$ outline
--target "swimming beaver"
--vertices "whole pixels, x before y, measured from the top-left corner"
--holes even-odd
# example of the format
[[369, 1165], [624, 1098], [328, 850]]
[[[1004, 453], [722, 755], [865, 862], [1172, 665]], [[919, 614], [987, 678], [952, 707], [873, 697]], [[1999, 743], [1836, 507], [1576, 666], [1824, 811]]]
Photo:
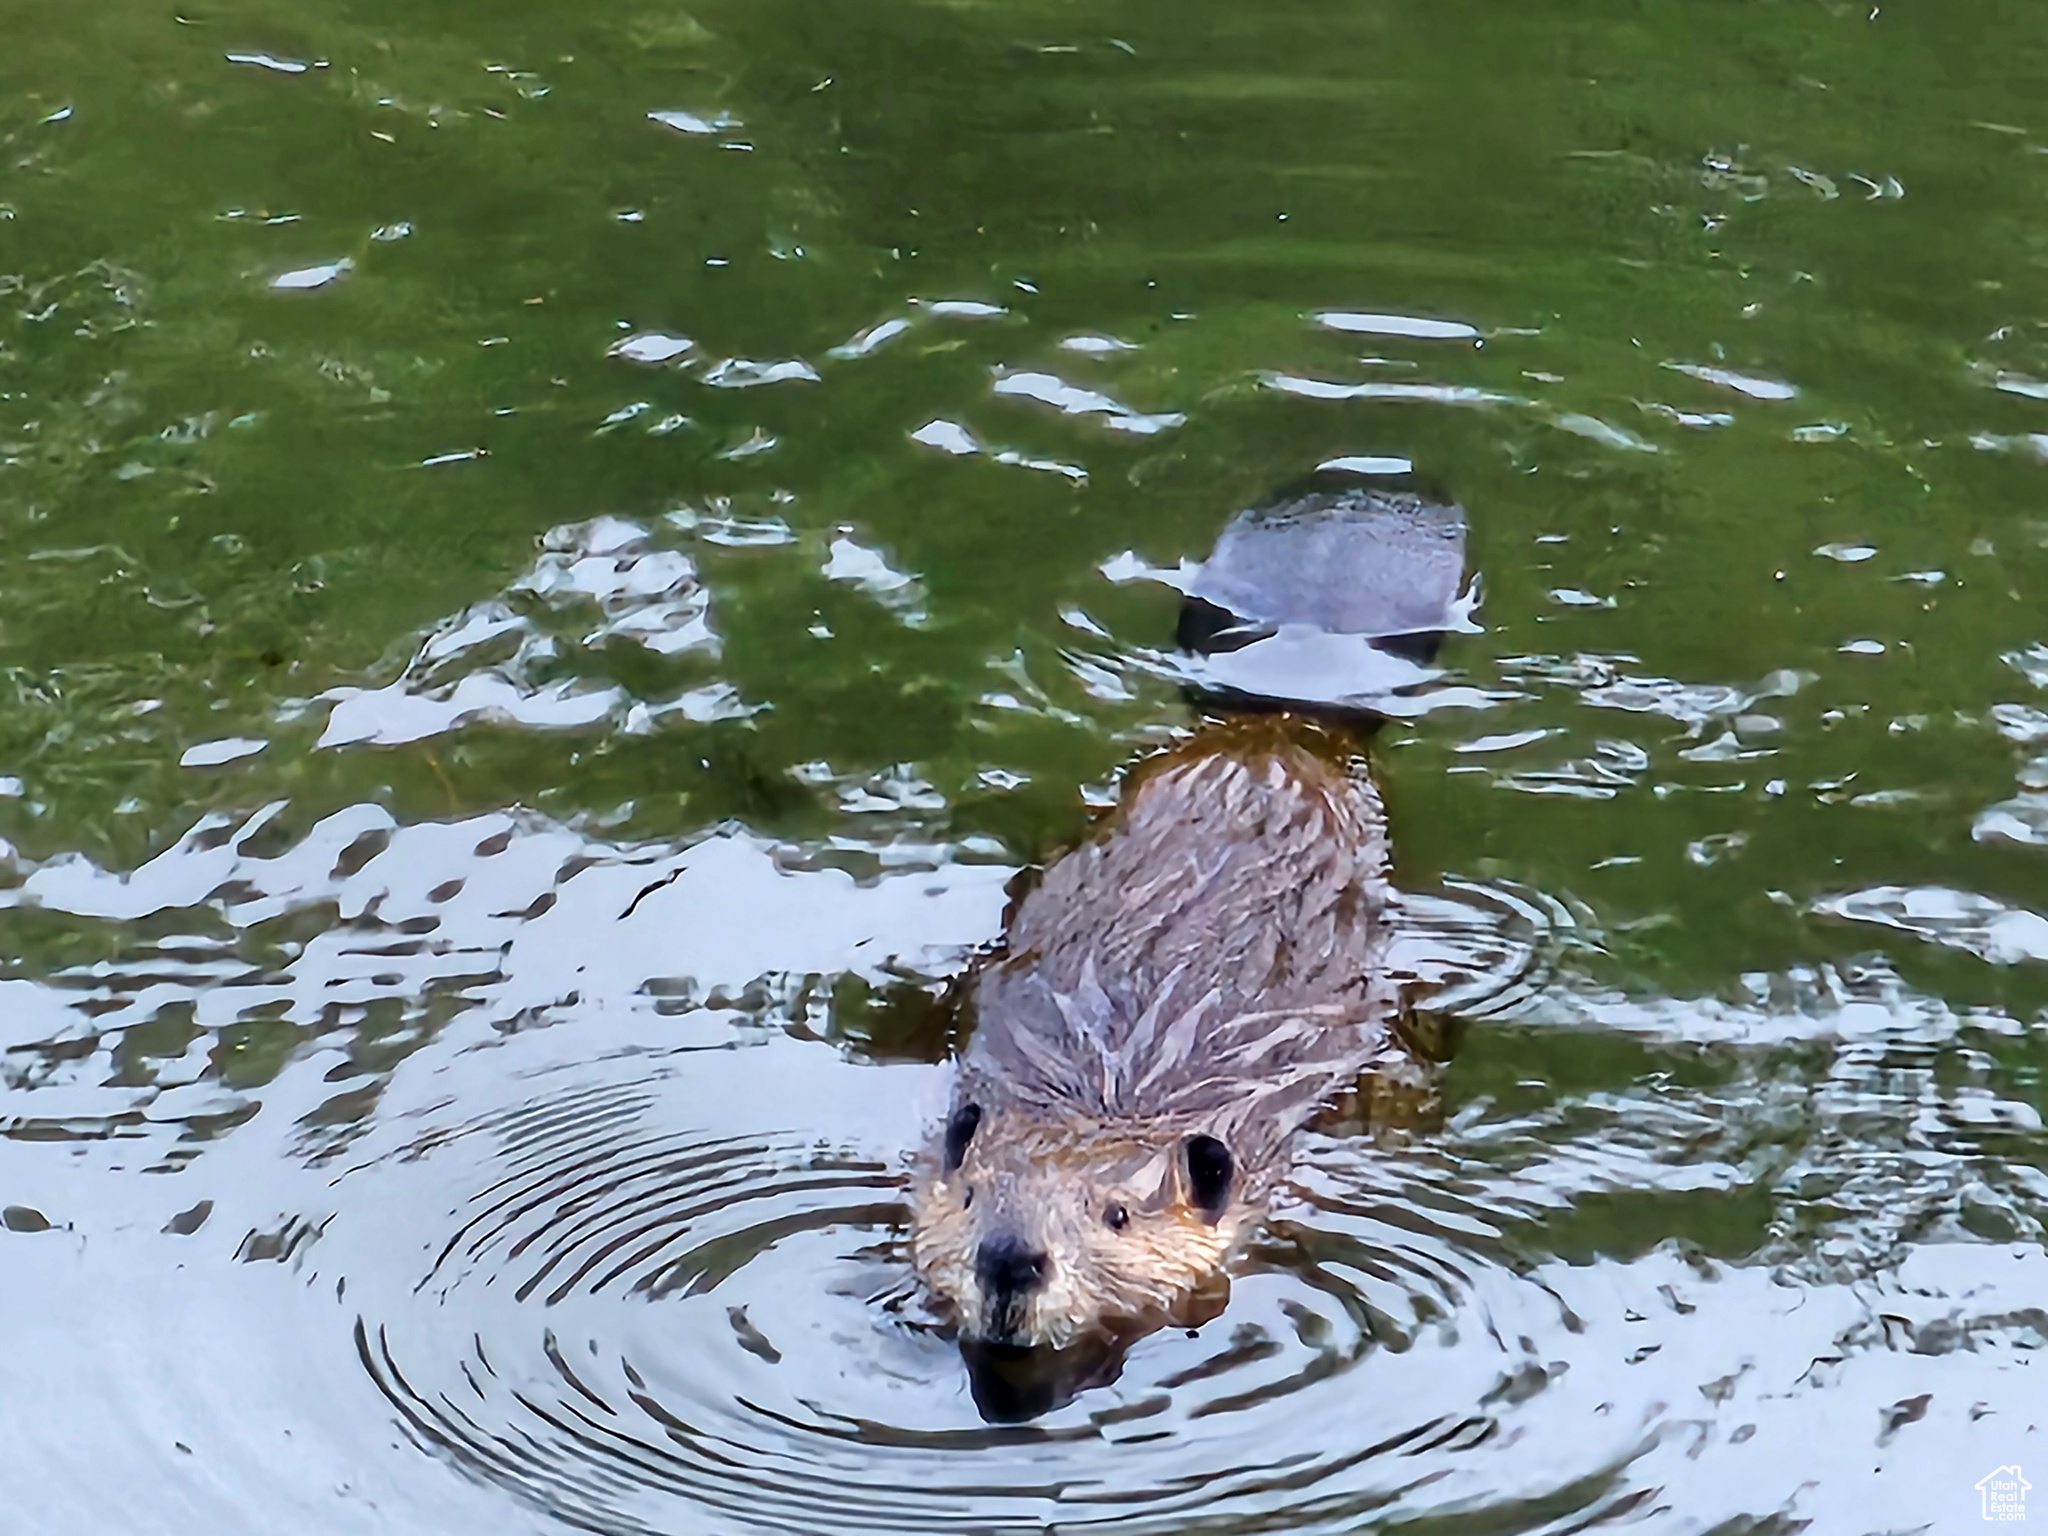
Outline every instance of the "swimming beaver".
[[1278, 670], [1242, 667], [1198, 685], [1211, 717], [1178, 745], [1135, 766], [1115, 812], [1014, 907], [1003, 946], [967, 979], [976, 1033], [959, 1063], [950, 1115], [920, 1165], [913, 1193], [913, 1263], [951, 1311], [969, 1347], [1052, 1347], [1212, 1316], [1224, 1268], [1289, 1170], [1291, 1139], [1319, 1107], [1375, 1066], [1408, 1057], [1395, 1026], [1402, 1000], [1387, 964], [1388, 841], [1384, 810], [1361, 744], [1371, 704], [1351, 697], [1303, 699], [1286, 674], [1287, 660], [1340, 637], [1417, 677], [1434, 634], [1454, 624], [1463, 572], [1463, 512], [1424, 496], [1353, 486], [1320, 487], [1232, 521], [1211, 559], [1185, 584], [1180, 637], [1189, 648], [1241, 662], [1260, 646], [1278, 650]]

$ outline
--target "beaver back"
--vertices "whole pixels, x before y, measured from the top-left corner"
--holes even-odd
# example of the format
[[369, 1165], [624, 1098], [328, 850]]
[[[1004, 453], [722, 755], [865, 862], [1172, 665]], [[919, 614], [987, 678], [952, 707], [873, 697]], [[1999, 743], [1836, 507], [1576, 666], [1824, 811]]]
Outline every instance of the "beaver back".
[[1295, 714], [1214, 721], [1130, 775], [1118, 810], [1093, 839], [1055, 863], [1014, 914], [1004, 955], [983, 968], [976, 981], [977, 1032], [963, 1066], [960, 1100], [1018, 1107], [1070, 1125], [1201, 1130], [1225, 1140], [1255, 1188], [1279, 1174], [1284, 1141], [1317, 1107], [1388, 1046], [1396, 998], [1384, 964], [1388, 856], [1384, 810], [1361, 753], [1346, 733]]

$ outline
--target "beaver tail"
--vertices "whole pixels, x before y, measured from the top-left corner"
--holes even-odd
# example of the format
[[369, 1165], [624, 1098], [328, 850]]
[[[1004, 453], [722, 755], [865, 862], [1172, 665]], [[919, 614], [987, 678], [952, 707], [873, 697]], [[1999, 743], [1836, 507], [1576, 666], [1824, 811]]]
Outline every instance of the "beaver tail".
[[1477, 593], [1464, 585], [1466, 516], [1456, 503], [1398, 482], [1385, 488], [1325, 472], [1262, 507], [1241, 513], [1224, 529], [1210, 557], [1184, 586], [1177, 641], [1191, 656], [1188, 684], [1198, 703], [1231, 712], [1285, 710], [1317, 714], [1355, 727], [1401, 711], [1389, 703], [1430, 678], [1429, 666], [1446, 631], [1468, 629]]

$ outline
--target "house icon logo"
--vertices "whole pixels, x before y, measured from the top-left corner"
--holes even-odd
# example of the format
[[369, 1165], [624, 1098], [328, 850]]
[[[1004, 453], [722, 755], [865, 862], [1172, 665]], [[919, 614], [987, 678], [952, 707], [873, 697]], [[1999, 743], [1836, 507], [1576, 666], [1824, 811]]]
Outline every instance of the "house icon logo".
[[1982, 1498], [1982, 1518], [1986, 1521], [2022, 1523], [2026, 1518], [2025, 1497], [2031, 1486], [2024, 1478], [2018, 1464], [2000, 1466], [1975, 1484]]

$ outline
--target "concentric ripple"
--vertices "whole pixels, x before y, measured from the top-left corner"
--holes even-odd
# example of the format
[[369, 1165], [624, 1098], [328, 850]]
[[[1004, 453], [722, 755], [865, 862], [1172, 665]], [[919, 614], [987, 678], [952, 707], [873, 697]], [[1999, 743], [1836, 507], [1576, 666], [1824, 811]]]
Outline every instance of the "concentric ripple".
[[1567, 1508], [1583, 1520], [1642, 1495], [1624, 1469], [1655, 1440], [1666, 1385], [1610, 1381], [1633, 1299], [1684, 1326], [1657, 1288], [1699, 1280], [1675, 1261], [1644, 1274], [1522, 1273], [1487, 1207], [1404, 1160], [1347, 1139], [1312, 1140], [1297, 1186], [1236, 1274], [1230, 1307], [1201, 1331], [1158, 1333], [1135, 1346], [1117, 1379], [1026, 1425], [989, 1425], [976, 1412], [959, 1354], [915, 1287], [902, 1245], [902, 1163], [943, 1093], [937, 1069], [853, 1064], [819, 1044], [733, 1035], [716, 1048], [533, 1066], [573, 1031], [559, 1027], [460, 1058], [465, 1105], [495, 1093], [515, 1107], [447, 1124], [430, 1104], [338, 1180], [341, 1211], [317, 1250], [345, 1302], [359, 1360], [417, 1446], [573, 1527], [610, 1532], [1008, 1530], [1322, 1530], [1485, 1505], [1503, 1514], [1503, 1529], [1542, 1529]]
[[1590, 912], [1555, 896], [1510, 882], [1449, 879], [1435, 892], [1399, 892], [1393, 916], [1394, 944], [1389, 964], [1415, 986], [1414, 1001], [1434, 1013], [1465, 1018], [1501, 1015], [1538, 994], [1552, 976], [1561, 957], [1571, 950], [1597, 947]]

